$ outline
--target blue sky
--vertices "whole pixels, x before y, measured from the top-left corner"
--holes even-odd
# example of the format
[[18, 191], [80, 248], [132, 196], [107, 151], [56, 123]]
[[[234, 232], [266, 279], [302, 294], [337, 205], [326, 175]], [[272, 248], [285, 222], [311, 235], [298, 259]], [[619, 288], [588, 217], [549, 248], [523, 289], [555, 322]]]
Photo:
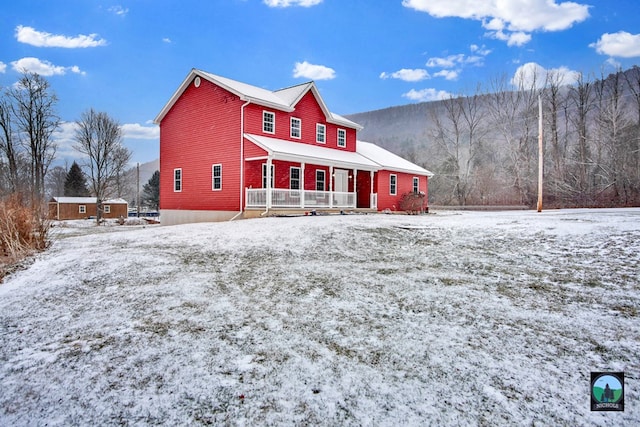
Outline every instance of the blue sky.
[[551, 71], [562, 74], [569, 84], [579, 72], [595, 77], [640, 63], [640, 2], [636, 0], [508, 0], [196, 0], [125, 0], [24, 0], [6, 3], [0, 16], [0, 86], [10, 86], [18, 80], [20, 68], [38, 72], [47, 78], [59, 98], [58, 113], [65, 123], [57, 135], [59, 160], [77, 157], [71, 148], [74, 123], [87, 108], [105, 111], [123, 125], [126, 145], [133, 151], [133, 162], [145, 162], [158, 158], [158, 129], [151, 122], [193, 67], [271, 90], [275, 90], [314, 79], [329, 109], [343, 115], [474, 92], [479, 84], [487, 87], [491, 79], [530, 75], [534, 69], [539, 76]]

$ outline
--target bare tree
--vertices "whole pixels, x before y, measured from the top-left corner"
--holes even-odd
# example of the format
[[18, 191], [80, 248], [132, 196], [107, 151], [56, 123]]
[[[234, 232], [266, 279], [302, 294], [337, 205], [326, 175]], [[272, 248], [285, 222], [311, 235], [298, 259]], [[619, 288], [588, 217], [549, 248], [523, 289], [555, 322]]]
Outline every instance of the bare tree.
[[6, 178], [5, 180], [8, 184], [6, 189], [10, 194], [18, 191], [19, 184], [18, 177], [18, 155], [16, 144], [13, 136], [11, 108], [8, 97], [3, 94], [0, 98], [0, 152], [6, 161]]
[[64, 196], [64, 191], [65, 183], [67, 176], [67, 171], [65, 167], [59, 166], [54, 166], [48, 173], [46, 177], [46, 183], [47, 193], [49, 197]]
[[571, 123], [576, 135], [576, 140], [574, 145], [573, 164], [569, 178], [570, 179], [575, 201], [581, 206], [592, 203], [591, 179], [593, 168], [593, 161], [591, 151], [591, 138], [589, 126], [591, 114], [595, 107], [594, 98], [593, 83], [589, 81], [581, 74], [575, 85], [571, 87], [570, 94], [571, 108], [572, 112], [571, 119]]
[[110, 117], [107, 113], [95, 111], [91, 109], [82, 114], [81, 119], [77, 121], [77, 128], [75, 136], [76, 148], [80, 153], [85, 154], [88, 158], [89, 181], [96, 198], [97, 208], [97, 224], [101, 221], [103, 210], [102, 206], [105, 199], [117, 195], [119, 178], [124, 174], [125, 168], [131, 157], [131, 152], [122, 145], [122, 131], [118, 122]]
[[48, 81], [36, 73], [24, 72], [22, 77], [16, 85], [9, 89], [7, 93], [11, 106], [11, 110], [15, 123], [15, 132], [19, 134], [21, 143], [28, 152], [30, 160], [30, 177], [32, 204], [37, 211], [41, 209], [45, 194], [45, 176], [50, 165], [55, 156], [56, 150], [56, 145], [52, 137], [53, 132], [58, 128], [60, 120], [56, 113], [55, 109], [58, 99], [50, 87]]

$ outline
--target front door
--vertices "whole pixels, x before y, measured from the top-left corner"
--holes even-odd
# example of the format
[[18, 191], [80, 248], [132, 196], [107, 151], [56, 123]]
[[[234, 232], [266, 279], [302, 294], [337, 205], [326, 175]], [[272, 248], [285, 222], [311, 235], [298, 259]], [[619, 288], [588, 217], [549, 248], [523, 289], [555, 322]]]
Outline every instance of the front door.
[[346, 170], [336, 169], [334, 172], [334, 192], [348, 192], [348, 171]]

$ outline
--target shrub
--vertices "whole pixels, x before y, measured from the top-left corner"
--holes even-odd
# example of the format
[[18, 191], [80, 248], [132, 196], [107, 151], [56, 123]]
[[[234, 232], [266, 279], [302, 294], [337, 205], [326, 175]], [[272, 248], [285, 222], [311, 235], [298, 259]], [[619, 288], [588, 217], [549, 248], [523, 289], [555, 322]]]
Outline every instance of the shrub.
[[418, 214], [424, 212], [424, 205], [425, 193], [421, 192], [416, 193], [412, 192], [408, 192], [403, 194], [402, 195], [399, 204], [400, 209], [405, 211], [410, 214]]
[[18, 195], [13, 195], [0, 201], [0, 281], [6, 273], [8, 265], [16, 263], [35, 252], [46, 248], [49, 242], [48, 238], [49, 222], [38, 215], [37, 211], [23, 204]]

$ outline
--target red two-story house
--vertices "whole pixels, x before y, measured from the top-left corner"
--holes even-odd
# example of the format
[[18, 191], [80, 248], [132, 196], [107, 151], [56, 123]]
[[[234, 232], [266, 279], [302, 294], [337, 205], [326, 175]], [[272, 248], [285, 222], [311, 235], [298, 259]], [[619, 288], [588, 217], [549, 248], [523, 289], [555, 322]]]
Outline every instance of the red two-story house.
[[328, 110], [313, 81], [277, 91], [271, 91], [194, 69], [188, 75], [154, 121], [160, 125], [160, 211], [163, 224], [226, 220], [238, 217], [250, 217], [288, 212], [359, 210], [399, 210], [400, 197], [407, 192], [427, 193], [428, 179], [432, 173], [373, 144], [356, 140], [361, 126]]

